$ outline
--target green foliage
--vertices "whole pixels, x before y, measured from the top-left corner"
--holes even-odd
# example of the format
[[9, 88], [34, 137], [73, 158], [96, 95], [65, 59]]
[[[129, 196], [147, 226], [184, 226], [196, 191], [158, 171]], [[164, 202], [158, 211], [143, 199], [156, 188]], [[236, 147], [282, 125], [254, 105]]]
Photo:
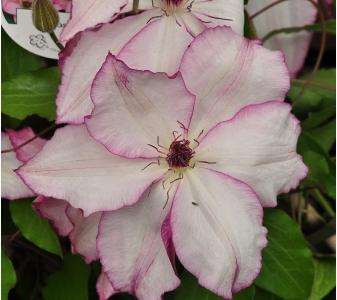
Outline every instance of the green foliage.
[[[293, 108], [294, 113], [301, 119], [303, 132], [298, 143], [298, 152], [303, 156], [305, 164], [309, 167], [309, 173], [306, 179], [302, 182], [302, 186], [314, 187], [318, 187], [325, 193], [332, 198], [336, 198], [336, 188], [335, 163], [331, 158], [329, 153], [336, 140], [335, 113], [336, 109], [334, 88], [336, 87], [336, 69], [321, 69], [315, 73], [311, 80], [314, 82], [308, 86], [300, 98], [298, 96], [303, 87], [303, 83], [294, 82], [290, 91], [289, 96], [294, 103]], [[304, 75], [301, 80], [309, 79], [309, 75]]]
[[63, 265], [61, 270], [51, 275], [47, 280], [47, 285], [43, 289], [42, 293], [45, 300], [75, 300], [88, 300], [88, 284], [90, 269], [83, 261], [80, 257], [68, 254], [64, 257]]
[[280, 300], [282, 299], [273, 294], [256, 286], [255, 289], [255, 293], [254, 300]]
[[7, 81], [13, 78], [18, 75], [26, 72], [33, 71], [40, 69], [46, 66], [46, 63], [44, 59], [33, 54], [27, 51], [18, 45], [8, 37], [8, 36], [3, 30], [1, 31], [2, 37], [2, 49], [1, 54], [2, 62], [1, 67], [2, 81]]
[[276, 209], [265, 209], [264, 223], [268, 230], [268, 245], [263, 252], [262, 270], [256, 281], [256, 285], [284, 299], [300, 299], [307, 300], [310, 294], [314, 273], [314, 268], [312, 255], [297, 224], [283, 211]]
[[59, 69], [55, 67], [53, 67], [35, 71], [29, 72], [19, 75], [2, 84], [2, 112], [14, 118], [21, 120], [31, 115], [36, 114], [51, 121], [55, 119], [56, 106], [55, 105], [55, 98], [60, 78], [60, 73]]
[[336, 139], [336, 120], [334, 117], [334, 119], [325, 124], [321, 126], [308, 131], [308, 132], [313, 139], [319, 144], [326, 153], [328, 153], [332, 147]]
[[10, 209], [12, 218], [14, 223], [20, 230], [23, 236], [28, 240], [42, 249], [54, 254], [58, 255], [62, 257], [62, 250], [57, 235], [46, 220], [42, 219], [33, 211], [32, 206], [30, 200], [19, 200], [10, 202]]
[[310, 134], [303, 133], [299, 140], [298, 147], [298, 151], [303, 157], [305, 164], [309, 167], [309, 172], [307, 178], [301, 183], [305, 186], [318, 186], [334, 199], [336, 197], [335, 186], [335, 180], [336, 180], [334, 172], [335, 164], [325, 152], [323, 148], [310, 136]]
[[233, 296], [233, 300], [255, 300], [255, 289], [256, 289], [254, 285], [252, 285], [252, 286], [245, 289], [241, 291]]
[[244, 12], [244, 35], [246, 38], [253, 39], [257, 39], [257, 35], [256, 30], [254, 24], [250, 18], [246, 10]]
[[8, 257], [5, 254], [3, 250], [1, 250], [1, 299], [3, 300], [7, 300], [9, 291], [15, 286], [16, 282], [16, 274], [12, 264]]
[[[186, 271], [180, 276], [181, 284], [175, 292], [164, 298], [170, 300], [183, 300], [187, 299], [200, 300], [220, 300], [224, 298], [218, 296], [212, 292], [205, 288], [200, 285], [199, 284], [196, 278]], [[254, 300], [255, 291], [255, 287], [252, 286], [234, 295], [233, 296], [233, 300]]]
[[[293, 103], [293, 110], [296, 115], [301, 119], [307, 117], [308, 113], [313, 111], [317, 111], [326, 107], [322, 103], [323, 99], [328, 99], [325, 104], [335, 104], [335, 91], [326, 88], [311, 84], [307, 87], [301, 97], [298, 100], [298, 96], [303, 87], [304, 83], [293, 82], [290, 90], [288, 94]], [[310, 79], [315, 82], [335, 88], [336, 86], [336, 69], [319, 69]], [[307, 74], [298, 79], [305, 80], [311, 76]]]
[[[269, 39], [278, 34], [283, 33], [288, 34], [295, 33], [303, 31], [314, 32], [321, 32], [322, 30], [322, 25], [319, 23], [315, 24], [311, 24], [303, 26], [297, 27], [291, 27], [274, 30], [272, 31], [262, 38], [263, 42]], [[334, 20], [329, 20], [324, 23], [326, 32], [332, 34], [336, 34], [336, 21]]]
[[185, 271], [184, 271], [182, 275], [180, 277], [181, 281], [181, 285], [175, 291], [172, 297], [166, 299], [175, 300], [183, 300], [187, 299], [204, 300], [208, 299], [209, 300], [218, 300], [223, 299], [206, 289], [199, 285], [195, 277], [190, 274], [189, 272]]
[[314, 259], [315, 268], [315, 272], [314, 281], [312, 288], [311, 294], [309, 300], [320, 300], [324, 298], [336, 285], [336, 262], [334, 258], [324, 258], [320, 259]]

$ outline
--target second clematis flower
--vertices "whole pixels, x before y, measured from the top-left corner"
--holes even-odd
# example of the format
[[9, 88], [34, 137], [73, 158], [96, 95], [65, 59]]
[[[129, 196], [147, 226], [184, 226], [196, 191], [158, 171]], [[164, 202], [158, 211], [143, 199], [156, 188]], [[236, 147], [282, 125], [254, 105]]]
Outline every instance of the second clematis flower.
[[[139, 1], [139, 14], [125, 17], [125, 13], [132, 12], [132, 0], [122, 0], [115, 1], [107, 0], [101, 1], [91, 0], [73, 0], [72, 17], [62, 33], [62, 37], [67, 43], [65, 50], [61, 53], [59, 62], [62, 72], [62, 78], [57, 97], [57, 123], [82, 124], [85, 116], [91, 113], [93, 105], [90, 99], [90, 88], [95, 75], [103, 63], [109, 51], [116, 55], [132, 68], [157, 72], [165, 72], [170, 75], [174, 75], [178, 71], [181, 58], [187, 47], [196, 36], [208, 28], [223, 25], [229, 26], [236, 32], [241, 34], [243, 30], [243, 0], [237, 0], [148, 0]], [[92, 26], [109, 21], [115, 17], [115, 22], [105, 24], [99, 28], [89, 30]]]
[[[253, 20], [258, 36], [261, 39], [269, 33], [274, 30], [291, 27], [299, 27], [314, 23], [316, 18], [317, 10], [313, 4], [306, 0], [294, 0], [290, 1], [285, 1], [276, 5], [255, 17]], [[289, 34], [283, 33], [275, 36], [265, 42], [264, 46], [270, 49], [277, 50], [281, 50], [284, 52], [287, 65], [292, 79], [301, 70], [308, 52], [311, 39], [312, 33], [303, 31]], [[276, 1], [270, 0], [250, 0], [246, 6], [248, 13], [252, 15]]]
[[175, 289], [180, 283], [173, 266], [175, 253], [185, 268], [198, 278], [200, 284], [227, 299], [231, 299], [233, 294], [250, 285], [259, 273], [261, 266], [261, 251], [266, 245], [266, 229], [262, 226], [263, 206], [276, 206], [276, 195], [295, 188], [308, 170], [295, 150], [300, 129], [298, 120], [290, 113], [291, 107], [282, 102], [289, 87], [289, 77], [282, 53], [265, 49], [258, 42], [246, 40], [226, 27], [207, 30], [195, 39], [184, 55], [177, 75], [170, 79], [166, 74], [133, 70], [110, 54], [96, 76], [91, 93], [95, 109], [83, 125], [72, 125], [59, 129], [39, 154], [18, 170], [19, 174], [36, 193], [65, 200], [74, 207], [82, 209], [85, 217], [103, 210], [97, 233], [97, 254], [103, 266], [104, 280], [108, 279], [111, 284], [110, 290], [135, 294], [140, 299], [159, 299], [164, 292]]

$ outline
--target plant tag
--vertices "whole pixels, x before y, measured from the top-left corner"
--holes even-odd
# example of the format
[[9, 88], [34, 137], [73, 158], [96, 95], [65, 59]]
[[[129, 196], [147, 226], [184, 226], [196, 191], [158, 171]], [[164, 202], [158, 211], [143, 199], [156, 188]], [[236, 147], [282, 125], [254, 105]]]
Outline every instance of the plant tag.
[[[37, 55], [48, 58], [53, 59], [58, 59], [58, 54], [60, 50], [51, 38], [48, 33], [44, 33], [35, 28], [32, 19], [32, 10], [25, 8], [16, 8], [16, 15], [12, 15], [7, 13], [2, 10], [2, 27], [10, 37], [19, 45], [25, 49]], [[59, 39], [62, 30], [70, 17], [70, 13], [66, 12], [59, 12], [59, 18], [60, 20], [58, 25], [54, 32]]]

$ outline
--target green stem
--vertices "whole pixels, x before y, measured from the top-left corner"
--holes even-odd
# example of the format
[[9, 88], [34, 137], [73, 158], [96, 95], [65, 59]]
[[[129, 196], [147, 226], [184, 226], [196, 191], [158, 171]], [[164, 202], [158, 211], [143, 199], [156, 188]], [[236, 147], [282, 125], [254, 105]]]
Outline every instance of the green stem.
[[[292, 33], [296, 33], [302, 31], [314, 31], [312, 30], [313, 26], [311, 25], [304, 25], [306, 26], [296, 27], [287, 27], [275, 30], [272, 31], [265, 35], [262, 39], [263, 42], [267, 41], [267, 40], [276, 35], [282, 33], [290, 34]], [[315, 23], [314, 25], [316, 25]]]
[[57, 124], [52, 124], [52, 125], [46, 128], [37, 134], [33, 137], [24, 142], [16, 147], [9, 149], [3, 150], [2, 149], [1, 154], [10, 152], [14, 152], [18, 150], [26, 145], [30, 143], [36, 139], [42, 136], [49, 131], [57, 127]]
[[49, 34], [51, 38], [61, 51], [62, 49], [63, 51], [64, 47], [59, 40], [55, 34], [55, 32], [53, 31], [49, 33]]
[[138, 12], [139, 4], [139, 0], [133, 0], [133, 10], [134, 14], [137, 14]]
[[[332, 91], [332, 92], [336, 92], [336, 90], [334, 86], [332, 86], [319, 82], [310, 80], [310, 85], [316, 86], [322, 88], [322, 89], [326, 89]], [[296, 79], [292, 79], [292, 83], [305, 84], [306, 84], [307, 81], [306, 80]]]
[[331, 217], [335, 217], [335, 213], [333, 209], [331, 207], [329, 203], [318, 189], [314, 189], [312, 193], [313, 193], [315, 197], [318, 202], [326, 211]]

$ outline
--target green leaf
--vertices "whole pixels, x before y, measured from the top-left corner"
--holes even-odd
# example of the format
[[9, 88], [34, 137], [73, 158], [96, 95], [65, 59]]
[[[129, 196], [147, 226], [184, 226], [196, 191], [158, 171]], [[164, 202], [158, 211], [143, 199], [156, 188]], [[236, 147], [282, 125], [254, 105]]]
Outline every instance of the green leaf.
[[259, 287], [264, 289], [284, 299], [303, 299], [307, 300], [310, 294], [314, 273], [314, 268], [312, 255], [297, 224], [283, 211], [275, 209], [265, 209], [264, 223], [268, 230], [268, 238], [269, 242], [263, 253], [262, 270], [255, 283]]
[[51, 227], [47, 220], [42, 219], [33, 211], [32, 206], [30, 200], [19, 200], [15, 201], [10, 201], [10, 209], [13, 221], [20, 230], [23, 236], [28, 240], [42, 249], [54, 254], [58, 255], [62, 257], [62, 252], [58, 237], [55, 232]]
[[335, 177], [331, 174], [329, 170], [329, 166], [324, 157], [313, 151], [309, 151], [304, 153], [303, 157], [304, 161], [309, 168], [309, 172], [306, 181], [312, 181], [313, 185], [317, 185], [321, 187], [327, 194], [333, 198], [337, 197], [336, 196], [335, 189]]
[[[195, 277], [185, 270], [180, 277], [181, 281], [181, 285], [175, 291], [164, 299], [179, 300], [184, 300], [188, 299], [199, 300], [220, 300], [224, 298], [219, 296], [218, 296], [212, 292], [205, 288], [200, 285]], [[254, 285], [234, 295], [233, 296], [233, 300], [254, 300], [255, 289]]]
[[271, 293], [267, 291], [257, 287], [255, 287], [255, 295], [254, 300], [282, 300], [282, 299]]
[[181, 285], [174, 291], [173, 295], [174, 296], [168, 299], [181, 300], [191, 299], [198, 300], [219, 300], [223, 299], [223, 298], [216, 295], [202, 286], [200, 286], [196, 278], [188, 272], [184, 271], [182, 275], [180, 277], [181, 281]]
[[313, 139], [322, 147], [326, 153], [328, 153], [335, 142], [336, 140], [336, 119], [333, 119], [333, 120], [326, 124], [320, 127], [312, 129], [313, 130], [308, 131], [308, 132]]
[[324, 298], [336, 285], [336, 262], [334, 258], [326, 258], [322, 259], [315, 259], [314, 264], [315, 262], [315, 275], [311, 293], [309, 300], [320, 300]]
[[90, 272], [89, 266], [85, 264], [81, 258], [75, 255], [67, 254], [64, 258], [63, 265], [61, 270], [51, 275], [47, 280], [47, 285], [43, 288], [42, 292], [44, 300], [75, 300], [88, 300], [88, 283]]
[[14, 118], [21, 120], [30, 115], [36, 114], [51, 121], [55, 119], [56, 111], [55, 98], [60, 77], [60, 72], [58, 68], [53, 67], [51, 68], [44, 69], [37, 71], [21, 74], [2, 84], [2, 112]]
[[1, 33], [2, 46], [1, 53], [2, 63], [1, 65], [2, 81], [7, 81], [12, 78], [22, 73], [33, 71], [40, 69], [46, 66], [46, 63], [44, 59], [27, 51], [18, 45], [2, 30]]
[[[289, 91], [288, 95], [293, 102], [293, 111], [298, 117], [302, 119], [306, 117], [308, 113], [313, 111], [317, 111], [324, 108], [324, 104], [335, 104], [336, 93], [328, 89], [311, 84], [308, 86], [302, 96], [298, 100], [297, 97], [301, 90], [304, 84], [302, 83], [293, 82]], [[319, 69], [314, 75], [311, 79], [316, 82], [333, 87], [336, 87], [336, 69]], [[306, 74], [298, 79], [305, 80], [309, 78], [310, 74]], [[322, 104], [323, 98], [331, 100], [330, 102], [326, 102]]]
[[322, 147], [307, 133], [302, 133], [299, 139], [298, 146], [298, 151], [303, 157], [305, 163], [308, 167], [309, 171], [308, 175], [302, 184], [312, 186], [312, 185], [317, 186], [317, 185], [327, 193], [330, 197], [335, 198], [336, 196], [336, 191], [335, 164], [328, 155]]
[[245, 9], [244, 12], [244, 35], [246, 38], [253, 39], [257, 39], [257, 35], [256, 30], [254, 24], [250, 18], [249, 15]]
[[233, 296], [233, 300], [252, 300], [256, 299], [255, 296], [255, 287], [253, 284], [252, 286], [241, 291]]
[[[316, 32], [321, 32], [322, 30], [321, 25], [322, 24], [319, 23], [315, 24], [309, 24], [304, 26], [296, 27], [288, 27], [275, 30], [274, 30], [270, 32], [262, 38], [262, 41], [266, 41], [276, 35], [282, 33], [288, 34], [295, 33], [303, 31]], [[336, 21], [334, 20], [329, 20], [325, 22], [325, 29], [327, 33], [336, 34]]]
[[12, 264], [8, 257], [5, 254], [3, 250], [1, 250], [1, 299], [3, 300], [7, 300], [9, 291], [15, 286], [16, 282], [16, 274]]
[[302, 128], [306, 130], [315, 128], [321, 125], [325, 122], [331, 118], [335, 116], [336, 107], [335, 103], [330, 103], [332, 102], [328, 99], [323, 99], [321, 102], [320, 109], [317, 111], [313, 112], [309, 112], [308, 117], [308, 118], [303, 121], [302, 124]]

